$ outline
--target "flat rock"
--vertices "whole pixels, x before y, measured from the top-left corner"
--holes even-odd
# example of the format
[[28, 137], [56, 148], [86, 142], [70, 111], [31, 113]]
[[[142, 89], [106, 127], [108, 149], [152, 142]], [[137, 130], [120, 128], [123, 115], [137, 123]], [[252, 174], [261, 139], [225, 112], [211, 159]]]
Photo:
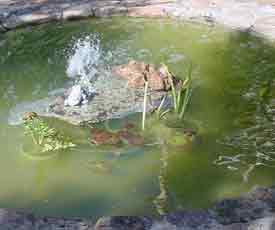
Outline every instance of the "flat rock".
[[[34, 112], [41, 116], [58, 118], [75, 125], [80, 125], [84, 123], [96, 123], [102, 121], [111, 119], [122, 118], [131, 114], [143, 111], [143, 107], [144, 89], [133, 89], [128, 87], [127, 83], [124, 79], [120, 79], [108, 74], [103, 75], [98, 78], [94, 85], [94, 89], [95, 93], [88, 103], [83, 105], [69, 106], [64, 106], [64, 94], [66, 94], [67, 89], [60, 90], [46, 98], [40, 100], [28, 102], [23, 102], [17, 105], [13, 108], [10, 111], [8, 120], [10, 125], [16, 125], [23, 122], [24, 113], [29, 112]], [[152, 110], [159, 106], [162, 98], [167, 93], [163, 91], [148, 91], [148, 97], [147, 112]], [[166, 100], [168, 106], [170, 100]]]

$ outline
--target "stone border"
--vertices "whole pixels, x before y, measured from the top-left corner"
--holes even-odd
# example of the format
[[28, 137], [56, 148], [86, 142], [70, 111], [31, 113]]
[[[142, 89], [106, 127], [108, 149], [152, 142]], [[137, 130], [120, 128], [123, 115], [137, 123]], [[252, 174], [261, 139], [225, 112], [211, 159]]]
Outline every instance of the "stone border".
[[157, 6], [166, 8], [168, 3], [169, 4], [175, 1], [171, 0], [136, 0], [138, 1], [130, 0], [61, 0], [57, 1], [53, 0], [2, 0], [0, 3], [0, 30], [5, 31], [28, 25], [40, 24], [45, 22], [65, 20], [76, 19], [90, 17], [105, 17], [117, 15], [129, 15], [145, 7], [146, 8], [152, 6], [156, 7]]
[[[275, 2], [271, 0], [160, 0], [61, 0], [1, 0], [0, 5], [0, 31], [5, 32], [20, 27], [54, 21], [66, 20], [90, 17], [105, 17], [117, 15], [123, 15], [137, 17], [168, 17], [207, 22], [216, 22], [234, 29], [246, 30], [258, 33], [271, 40], [275, 40]], [[99, 219], [96, 224], [88, 219], [72, 219], [37, 217], [33, 214], [21, 213], [0, 209], [0, 230], [73, 230], [181, 230], [185, 229], [190, 230], [196, 229], [205, 230], [213, 229], [218, 230], [270, 230], [275, 229], [275, 187], [271, 188], [258, 188], [244, 197], [237, 199], [230, 199], [219, 202], [212, 208], [207, 210], [183, 211], [166, 215], [157, 220], [149, 217], [104, 217]]]
[[16, 212], [0, 209], [0, 229], [3, 230], [212, 230], [271, 230], [275, 229], [275, 187], [270, 188], [256, 188], [246, 195], [237, 199], [226, 199], [215, 204], [211, 209], [203, 210], [185, 210], [163, 216], [158, 219], [147, 217], [121, 216], [111, 217], [101, 217], [96, 223], [90, 219], [71, 219], [57, 218], [39, 217], [34, 215], [21, 212]]
[[168, 17], [207, 22], [216, 22], [231, 28], [236, 29], [247, 30], [256, 32], [272, 40], [275, 39], [275, 0], [73, 0], [1, 0], [0, 5], [0, 31], [4, 32], [9, 30], [28, 25], [39, 24], [52, 21], [58, 21], [76, 19], [88, 17], [107, 17], [116, 15], [120, 15], [136, 17]]

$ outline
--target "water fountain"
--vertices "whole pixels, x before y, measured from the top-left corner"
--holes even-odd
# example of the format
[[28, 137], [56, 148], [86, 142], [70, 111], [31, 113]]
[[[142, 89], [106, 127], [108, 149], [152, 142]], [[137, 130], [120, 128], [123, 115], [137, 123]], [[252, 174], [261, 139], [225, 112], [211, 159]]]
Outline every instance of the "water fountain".
[[93, 85], [93, 82], [95, 82], [98, 76], [98, 68], [101, 56], [100, 41], [98, 37], [90, 35], [92, 36], [87, 36], [83, 39], [78, 39], [73, 47], [71, 56], [69, 56], [67, 69], [66, 72], [69, 78], [74, 80], [75, 84], [70, 90], [65, 101], [65, 106], [72, 106], [83, 105], [88, 103], [90, 97], [95, 93]]

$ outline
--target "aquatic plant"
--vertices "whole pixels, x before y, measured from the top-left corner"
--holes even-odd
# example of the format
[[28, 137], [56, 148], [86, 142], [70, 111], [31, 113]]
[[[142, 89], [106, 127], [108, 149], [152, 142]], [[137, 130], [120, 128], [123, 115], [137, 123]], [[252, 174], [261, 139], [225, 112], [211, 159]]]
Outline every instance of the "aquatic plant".
[[149, 85], [147, 80], [145, 77], [146, 81], [145, 79], [144, 94], [143, 106], [142, 121], [142, 130], [145, 130], [145, 123], [146, 117], [147, 103], [147, 99], [148, 85]]
[[[163, 63], [161, 69], [166, 73], [164, 74], [168, 76], [168, 80], [170, 87], [171, 85], [171, 92], [173, 104], [173, 109], [167, 108], [164, 106], [168, 96], [164, 96], [161, 101], [158, 107], [154, 112], [155, 113], [158, 120], [162, 119], [166, 114], [172, 111], [177, 115], [179, 119], [183, 119], [187, 111], [187, 107], [190, 102], [192, 91], [191, 85], [192, 81], [191, 82], [192, 74], [192, 63], [189, 67], [187, 76], [184, 81], [178, 81], [180, 83], [176, 85], [175, 82], [177, 81], [172, 73], [169, 71], [168, 67], [164, 64]], [[145, 83], [144, 90], [143, 112], [142, 115], [142, 130], [146, 129], [145, 128], [146, 114], [147, 99], [148, 83], [146, 76], [144, 76]]]
[[170, 113], [170, 109], [163, 109], [165, 101], [166, 101], [167, 97], [168, 96], [164, 96], [162, 99], [160, 104], [155, 112], [157, 117], [159, 120], [165, 116], [169, 111]]
[[[248, 180], [254, 170], [261, 167], [275, 168], [274, 134], [275, 125], [267, 120], [261, 119], [257, 119], [257, 122], [254, 127], [245, 128], [240, 131], [236, 134], [232, 136], [229, 136], [217, 141], [217, 142], [225, 147], [230, 151], [233, 151], [228, 154], [220, 153], [217, 159], [213, 163], [220, 167], [224, 167], [229, 170], [234, 171], [240, 171], [242, 175], [244, 182], [248, 182]], [[235, 146], [238, 146], [238, 150], [240, 153], [235, 154]]]
[[[162, 64], [162, 67], [166, 73], [168, 77], [169, 84], [171, 85], [171, 92], [173, 103], [173, 111], [178, 115], [179, 119], [183, 119], [186, 113], [188, 104], [190, 103], [191, 96], [192, 92], [191, 86], [192, 80], [191, 82], [192, 74], [192, 65], [191, 63], [189, 70], [188, 68], [188, 73], [186, 78], [182, 81], [181, 80], [177, 86], [175, 83], [175, 78], [173, 74], [169, 71], [168, 67], [164, 64]], [[158, 109], [157, 110], [157, 117], [162, 118], [165, 114], [169, 112], [171, 110], [166, 110], [162, 111], [162, 108], [164, 104], [165, 97], [160, 104]]]
[[42, 120], [37, 114], [33, 113], [29, 113], [28, 116], [25, 116], [23, 125], [24, 123], [25, 135], [31, 136], [33, 143], [40, 147], [42, 152], [46, 152], [53, 151], [75, 147], [76, 145], [70, 141], [64, 136], [54, 128], [49, 127], [47, 123]]

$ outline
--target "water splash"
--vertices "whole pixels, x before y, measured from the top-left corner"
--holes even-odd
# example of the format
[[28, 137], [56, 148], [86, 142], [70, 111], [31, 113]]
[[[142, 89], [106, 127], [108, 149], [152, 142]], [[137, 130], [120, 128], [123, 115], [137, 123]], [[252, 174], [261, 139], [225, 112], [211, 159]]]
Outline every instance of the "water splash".
[[92, 83], [97, 79], [98, 73], [98, 68], [102, 54], [99, 37], [96, 35], [89, 35], [84, 38], [81, 38], [76, 41], [69, 56], [68, 61], [66, 72], [69, 78], [75, 79], [76, 84], [78, 84], [88, 93], [93, 93]]

